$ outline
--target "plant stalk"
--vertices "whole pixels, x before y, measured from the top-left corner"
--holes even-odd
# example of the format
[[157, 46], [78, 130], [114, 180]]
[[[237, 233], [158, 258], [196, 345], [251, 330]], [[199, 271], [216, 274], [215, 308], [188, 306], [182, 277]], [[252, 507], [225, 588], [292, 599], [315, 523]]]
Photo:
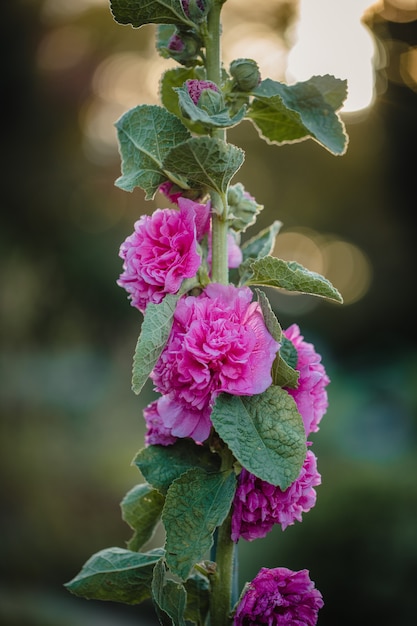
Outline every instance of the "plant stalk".
[[[227, 235], [228, 231], [227, 218], [227, 202], [225, 198], [214, 192], [211, 194], [212, 214], [212, 281], [228, 285], [229, 279], [228, 273], [227, 250]], [[221, 9], [223, 2], [218, 0], [214, 0], [207, 19], [206, 56], [206, 63], [207, 79], [220, 86], [221, 84], [221, 23], [220, 19]], [[220, 139], [226, 142], [226, 131], [223, 129], [213, 129], [212, 136]]]

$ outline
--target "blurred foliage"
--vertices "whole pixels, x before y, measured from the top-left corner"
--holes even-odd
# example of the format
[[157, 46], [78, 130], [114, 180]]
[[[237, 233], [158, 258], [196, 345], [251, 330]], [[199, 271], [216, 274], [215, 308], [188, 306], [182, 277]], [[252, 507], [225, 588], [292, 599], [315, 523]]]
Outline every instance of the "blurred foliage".
[[[140, 191], [128, 194], [113, 187], [121, 168], [117, 153], [93, 154], [85, 136], [85, 121], [95, 96], [96, 69], [112, 54], [142, 53], [152, 49], [152, 30], [119, 27], [112, 21], [106, 2], [73, 2], [73, 10], [58, 11], [66, 3], [14, 0], [3, 7], [1, 27], [2, 75], [2, 168], [0, 245], [1, 425], [2, 512], [0, 521], [2, 541], [0, 619], [6, 625], [71, 626], [144, 623], [145, 610], [93, 604], [71, 597], [61, 587], [93, 552], [112, 545], [125, 546], [131, 531], [121, 519], [119, 501], [141, 477], [129, 463], [143, 443], [142, 407], [154, 396], [150, 385], [139, 401], [130, 390], [131, 360], [141, 320], [116, 283], [121, 267], [117, 249], [139, 215], [152, 210], [162, 198], [146, 204]], [[263, 145], [250, 123], [230, 131], [230, 141], [247, 151], [239, 179], [265, 208], [258, 220], [259, 229], [279, 218], [287, 229], [302, 227], [337, 236], [358, 246], [369, 258], [374, 276], [366, 296], [345, 308], [323, 302], [298, 314], [283, 308], [279, 315], [284, 327], [296, 320], [307, 340], [315, 342], [331, 378], [329, 411], [314, 442], [323, 479], [316, 508], [300, 523], [282, 532], [277, 527], [266, 541], [241, 546], [241, 582], [252, 578], [261, 566], [307, 567], [326, 600], [319, 624], [415, 624], [414, 581], [417, 574], [416, 384], [417, 380], [416, 331], [412, 294], [415, 277], [415, 248], [412, 224], [415, 201], [415, 147], [417, 143], [417, 93], [398, 78], [399, 50], [392, 41], [417, 46], [417, 21], [390, 21], [392, 15], [375, 14], [367, 20], [382, 48], [390, 51], [386, 68], [379, 69], [377, 101], [363, 116], [345, 116], [351, 144], [345, 157], [335, 158], [311, 142], [279, 148]], [[80, 49], [72, 49], [71, 64], [47, 68], [41, 54], [56, 29], [62, 44], [70, 28], [76, 28]], [[138, 73], [135, 98], [139, 104], [147, 87]]]

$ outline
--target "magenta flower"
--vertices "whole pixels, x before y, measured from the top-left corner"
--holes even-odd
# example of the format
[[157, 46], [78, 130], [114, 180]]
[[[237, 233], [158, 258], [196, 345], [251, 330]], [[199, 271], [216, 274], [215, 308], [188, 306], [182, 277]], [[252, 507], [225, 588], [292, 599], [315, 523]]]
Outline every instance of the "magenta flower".
[[324, 605], [321, 592], [315, 588], [314, 582], [310, 580], [308, 570], [293, 571], [282, 567], [272, 569], [262, 568], [244, 592], [236, 611], [234, 619], [233, 626], [259, 626], [263, 624], [270, 626], [316, 626], [318, 618], [318, 612]]
[[158, 190], [162, 193], [174, 204], [178, 204], [178, 200], [183, 194], [184, 190], [179, 187], [170, 181], [167, 180], [159, 186]]
[[298, 478], [284, 491], [256, 477], [244, 468], [239, 475], [237, 488], [233, 504], [232, 527], [232, 539], [235, 543], [241, 538], [250, 541], [265, 537], [275, 524], [280, 524], [283, 530], [296, 521], [302, 522], [302, 513], [310, 510], [316, 504], [316, 492], [314, 487], [321, 484], [321, 477], [317, 470], [317, 460], [314, 454], [309, 450]]
[[174, 444], [177, 439], [171, 433], [169, 428], [165, 427], [158, 410], [158, 400], [148, 405], [143, 412], [147, 428], [145, 436], [145, 445], [161, 445], [166, 446]]
[[158, 407], [164, 426], [170, 429], [171, 434], [177, 437], [191, 437], [196, 441], [204, 441], [209, 435], [211, 426], [210, 415], [215, 398], [221, 391], [236, 395], [252, 395], [264, 392], [272, 384], [271, 367], [279, 346], [267, 330], [259, 304], [252, 301], [252, 291], [247, 287], [239, 288], [212, 283], [198, 296], [185, 297], [178, 301], [169, 339], [151, 375], [157, 391], [164, 395], [164, 400], [159, 402]]
[[283, 331], [285, 337], [291, 341], [297, 350], [298, 358], [296, 368], [300, 373], [297, 389], [287, 389], [288, 393], [294, 398], [299, 412], [303, 420], [307, 437], [312, 432], [320, 430], [318, 425], [326, 411], [328, 406], [328, 401], [326, 387], [330, 381], [321, 362], [321, 357], [315, 350], [313, 345], [304, 341], [297, 324], [293, 324], [287, 330]]
[[135, 224], [135, 231], [121, 245], [119, 255], [123, 260], [123, 271], [116, 283], [128, 292], [131, 304], [143, 312], [149, 302], [159, 303], [167, 293], [177, 293], [183, 280], [195, 276], [202, 260], [197, 250], [198, 229], [208, 220], [209, 208], [186, 200], [180, 207], [179, 211], [175, 209], [158, 209], [150, 216], [142, 216]]
[[219, 92], [217, 85], [211, 81], [194, 79], [190, 79], [185, 82], [189, 94], [194, 104], [197, 105], [200, 97], [203, 90], [210, 89], [216, 92]]

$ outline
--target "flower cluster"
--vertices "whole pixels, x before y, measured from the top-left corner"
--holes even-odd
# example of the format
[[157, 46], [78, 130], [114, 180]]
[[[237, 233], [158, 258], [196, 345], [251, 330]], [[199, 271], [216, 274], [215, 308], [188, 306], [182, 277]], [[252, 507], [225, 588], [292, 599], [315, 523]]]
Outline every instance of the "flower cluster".
[[[232, 530], [232, 539], [236, 542], [241, 538], [249, 541], [264, 537], [275, 524], [280, 524], [283, 531], [296, 521], [302, 521], [302, 513], [310, 510], [316, 504], [316, 492], [314, 488], [321, 484], [321, 477], [317, 470], [317, 460], [312, 451], [308, 450], [302, 469], [298, 477], [286, 491], [265, 482], [244, 469], [240, 473], [233, 505]], [[321, 362], [321, 358], [312, 344], [305, 342], [298, 325], [294, 324], [282, 333], [292, 342], [297, 351], [297, 363], [296, 368], [299, 372], [298, 388], [286, 390], [293, 397], [303, 421], [307, 438], [310, 433], [318, 430], [318, 425], [328, 406], [326, 387], [330, 381]]]
[[248, 287], [239, 288], [212, 283], [200, 295], [185, 297], [178, 302], [174, 316], [174, 321], [168, 342], [151, 375], [156, 390], [164, 395], [157, 401], [157, 409], [162, 426], [176, 437], [190, 437], [199, 442], [206, 440], [211, 428], [210, 413], [216, 397], [221, 391], [236, 395], [252, 395], [264, 392], [271, 384], [271, 368], [279, 346], [267, 330], [259, 304], [252, 301], [252, 293]]
[[318, 618], [318, 611], [324, 606], [322, 596], [310, 579], [308, 570], [292, 571], [283, 567], [272, 569], [262, 568], [244, 592], [236, 611], [233, 624], [237, 626], [259, 626], [263, 624], [270, 626], [315, 626]]

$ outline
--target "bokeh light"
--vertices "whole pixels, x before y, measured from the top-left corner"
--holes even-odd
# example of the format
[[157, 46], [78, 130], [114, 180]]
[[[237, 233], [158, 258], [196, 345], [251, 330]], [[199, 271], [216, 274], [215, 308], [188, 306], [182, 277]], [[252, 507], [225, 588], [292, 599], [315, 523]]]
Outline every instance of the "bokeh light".
[[[289, 261], [296, 261], [310, 271], [321, 274], [333, 284], [343, 296], [344, 305], [352, 304], [364, 297], [370, 287], [372, 276], [372, 267], [367, 255], [357, 246], [334, 235], [326, 235], [320, 234], [312, 229], [300, 228], [280, 234], [277, 239], [273, 254], [277, 257]], [[305, 313], [312, 310], [320, 303], [320, 299], [299, 294], [288, 293], [280, 295], [280, 309], [290, 313]]]
[[289, 55], [288, 61], [287, 78], [290, 83], [305, 80], [314, 75], [331, 74], [338, 78], [348, 79], [348, 95], [343, 108], [344, 112], [358, 111], [369, 106], [374, 101], [374, 66], [375, 46], [373, 38], [361, 21], [362, 13], [369, 5], [369, 0], [304, 0], [300, 0], [299, 20], [296, 27], [297, 41]]

